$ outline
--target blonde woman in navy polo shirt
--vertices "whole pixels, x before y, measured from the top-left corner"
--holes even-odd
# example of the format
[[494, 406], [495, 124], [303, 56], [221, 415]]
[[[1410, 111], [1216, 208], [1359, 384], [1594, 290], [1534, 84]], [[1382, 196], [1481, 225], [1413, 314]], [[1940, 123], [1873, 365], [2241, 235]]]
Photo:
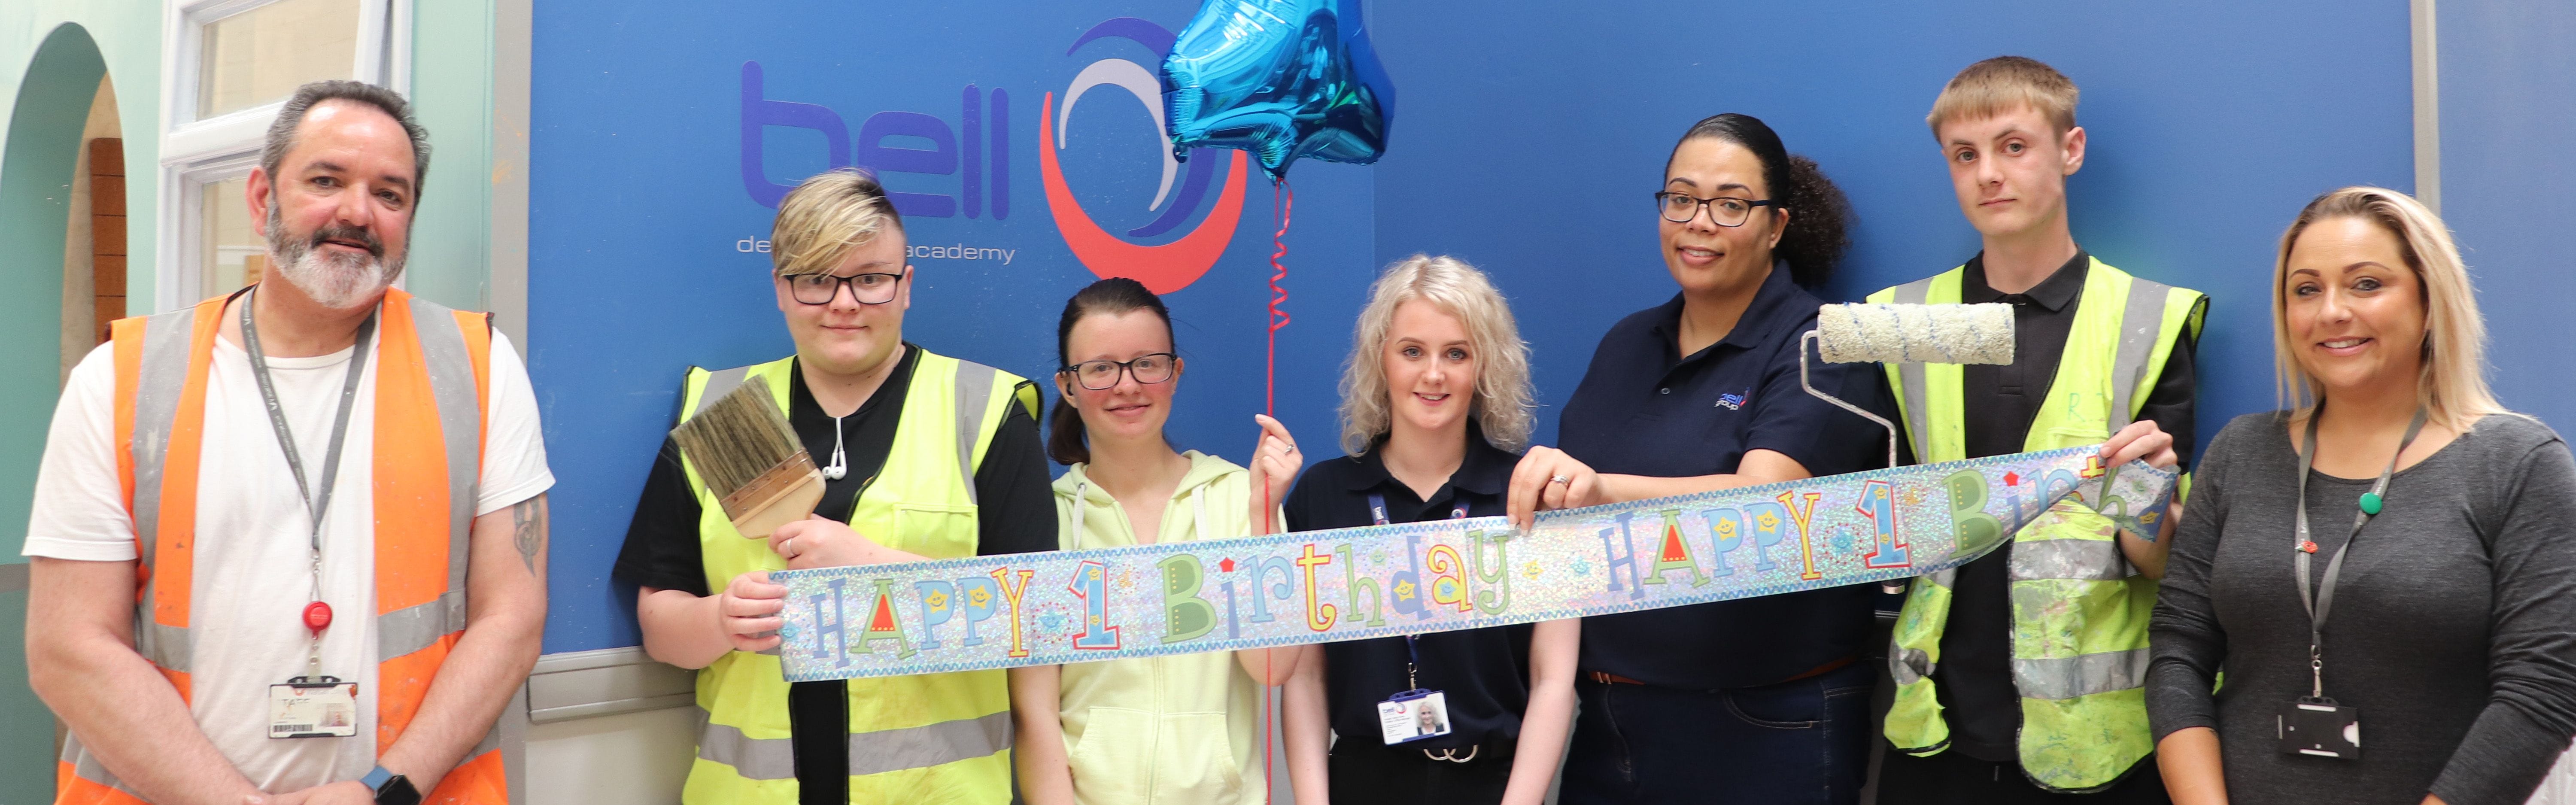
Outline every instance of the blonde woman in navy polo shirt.
[[[1799, 384], [1800, 335], [1813, 327], [1820, 301], [1799, 287], [1821, 285], [1846, 247], [1844, 198], [1811, 161], [1790, 155], [1771, 128], [1751, 116], [1723, 113], [1694, 124], [1672, 152], [1656, 200], [1663, 258], [1680, 291], [1670, 302], [1628, 316], [1605, 334], [1578, 389], [1562, 411], [1558, 447], [1532, 447], [1513, 474], [1510, 514], [1525, 523], [1535, 511], [1756, 485], [1884, 467], [1885, 431], [1802, 391]], [[1561, 801], [1570, 805], [1688, 803], [1848, 803], [1857, 800], [1869, 752], [1872, 669], [1859, 660], [1872, 628], [1874, 586], [1854, 586], [1585, 619], [1577, 686], [1582, 711], [1564, 772]], [[1874, 366], [1815, 363], [1812, 383], [1820, 390], [1893, 417], [1894, 409]]]
[[[1289, 769], [1299, 803], [1503, 803], [1538, 805], [1547, 793], [1570, 727], [1579, 621], [1564, 621], [1332, 643], [1306, 649], [1286, 687], [1283, 714]], [[1299, 531], [1503, 514], [1507, 482], [1533, 424], [1527, 351], [1506, 302], [1483, 273], [1452, 258], [1415, 255], [1390, 267], [1372, 287], [1342, 384], [1345, 455], [1309, 468], [1284, 501], [1287, 525]], [[1377, 704], [1417, 688], [1442, 691], [1448, 712], [1417, 711], [1413, 722], [1434, 733], [1445, 722], [1448, 734], [1387, 744]]]

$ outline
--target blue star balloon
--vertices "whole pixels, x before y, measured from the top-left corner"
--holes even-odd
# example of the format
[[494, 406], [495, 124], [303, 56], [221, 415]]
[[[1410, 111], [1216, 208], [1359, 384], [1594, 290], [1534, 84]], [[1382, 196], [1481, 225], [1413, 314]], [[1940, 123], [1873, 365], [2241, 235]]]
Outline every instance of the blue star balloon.
[[1186, 158], [1189, 149], [1200, 147], [1240, 148], [1252, 154], [1275, 179], [1282, 179], [1290, 162], [1305, 156], [1336, 162], [1367, 164], [1383, 154], [1394, 105], [1393, 89], [1363, 27], [1358, 0], [1209, 0], [1178, 37], [1160, 69], [1175, 156]]

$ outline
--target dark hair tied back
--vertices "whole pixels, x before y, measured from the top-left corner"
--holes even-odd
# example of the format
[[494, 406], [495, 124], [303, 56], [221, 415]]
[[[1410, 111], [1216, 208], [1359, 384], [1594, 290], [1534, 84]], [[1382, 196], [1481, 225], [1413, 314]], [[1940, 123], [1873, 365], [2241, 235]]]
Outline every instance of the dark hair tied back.
[[[1681, 144], [1698, 139], [1715, 139], [1736, 144], [1752, 152], [1762, 166], [1763, 179], [1771, 199], [1792, 216], [1774, 251], [1775, 258], [1787, 263], [1792, 281], [1801, 286], [1814, 289], [1828, 281], [1850, 244], [1848, 232], [1854, 215], [1846, 197], [1812, 159], [1789, 153], [1779, 136], [1759, 118], [1736, 113], [1724, 113], [1700, 120], [1691, 127], [1675, 145], [1676, 154]], [[1672, 166], [1669, 156], [1666, 174]]]
[[[1057, 361], [1060, 367], [1069, 363], [1069, 334], [1083, 317], [1096, 314], [1113, 316], [1140, 309], [1150, 310], [1164, 323], [1169, 338], [1171, 319], [1166, 304], [1137, 281], [1123, 276], [1099, 280], [1085, 287], [1068, 300], [1059, 321]], [[1060, 393], [1049, 415], [1046, 451], [1052, 460], [1067, 465], [1086, 462], [1090, 459], [1083, 424], [1078, 412]]]

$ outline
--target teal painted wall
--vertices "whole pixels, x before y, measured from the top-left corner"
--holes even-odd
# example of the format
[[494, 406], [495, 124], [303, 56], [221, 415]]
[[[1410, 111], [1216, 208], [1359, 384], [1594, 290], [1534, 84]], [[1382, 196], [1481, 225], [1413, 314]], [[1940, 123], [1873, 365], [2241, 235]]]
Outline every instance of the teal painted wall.
[[[0, 343], [24, 345], [0, 351], [0, 371], [23, 381], [0, 386], [0, 563], [18, 563], [41, 445], [57, 393], [64, 230], [69, 217], [68, 191], [84, 121], [103, 71], [115, 85], [129, 166], [157, 164], [156, 138], [145, 134], [158, 125], [160, 4], [151, 0], [16, 0], [0, 4], [0, 244]], [[0, 805], [49, 801], [54, 781], [53, 718], [27, 686], [24, 641], [27, 593], [0, 591]], [[158, 195], [148, 178], [132, 182], [128, 194], [131, 303], [149, 306]]]
[[413, 66], [410, 97], [415, 105], [415, 116], [429, 132], [434, 155], [415, 220], [406, 289], [458, 309], [488, 310], [492, 163], [492, 0], [441, 0], [437, 2], [415, 2]]

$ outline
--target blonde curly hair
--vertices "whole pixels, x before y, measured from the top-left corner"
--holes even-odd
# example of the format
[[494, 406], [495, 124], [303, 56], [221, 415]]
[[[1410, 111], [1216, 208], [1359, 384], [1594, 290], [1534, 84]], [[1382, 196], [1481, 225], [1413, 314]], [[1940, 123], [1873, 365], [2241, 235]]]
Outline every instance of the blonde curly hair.
[[1417, 254], [1390, 265], [1371, 286], [1368, 303], [1358, 317], [1352, 349], [1341, 382], [1342, 447], [1348, 454], [1360, 455], [1391, 431], [1390, 391], [1382, 355], [1394, 311], [1405, 301], [1426, 300], [1460, 321], [1480, 362], [1470, 409], [1489, 443], [1513, 453], [1524, 449], [1534, 425], [1534, 405], [1527, 344], [1521, 340], [1508, 302], [1483, 272], [1453, 257]]

